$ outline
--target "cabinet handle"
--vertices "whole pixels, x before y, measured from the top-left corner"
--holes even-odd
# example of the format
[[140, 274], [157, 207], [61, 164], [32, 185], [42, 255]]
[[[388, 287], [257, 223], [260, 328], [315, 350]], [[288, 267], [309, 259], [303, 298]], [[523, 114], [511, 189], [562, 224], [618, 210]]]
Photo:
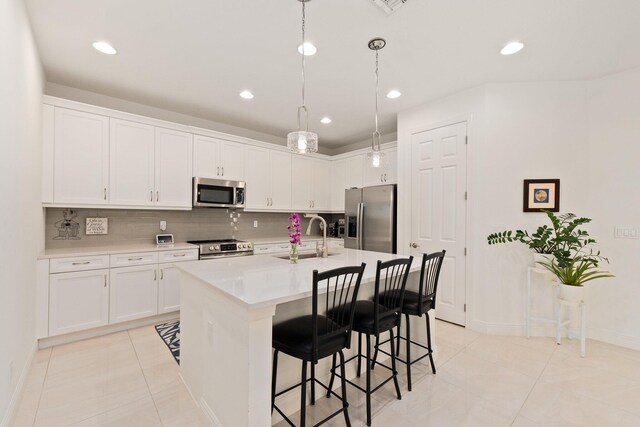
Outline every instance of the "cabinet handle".
[[155, 269], [154, 271], [154, 281], [158, 280], [157, 279], [157, 273]]
[[220, 176], [220, 168], [218, 165], [217, 170], [217, 176]]
[[159, 191], [156, 191], [156, 202], [160, 201], [159, 200]]
[[270, 205], [273, 206], [273, 200], [271, 197], [270, 201]]
[[173, 254], [173, 257], [183, 257], [187, 255], [183, 253], [181, 254]]
[[385, 172], [384, 177], [384, 181], [387, 182], [387, 175]]
[[104, 200], [107, 200], [107, 191], [106, 186], [103, 191], [104, 196]]
[[160, 272], [161, 272], [160, 279], [163, 280], [163, 269], [161, 269]]
[[222, 174], [223, 177], [224, 175], [224, 167], [221, 168]]
[[107, 276], [105, 273], [104, 278], [104, 286], [106, 289], [107, 285]]
[[150, 202], [153, 202], [153, 192], [151, 189], [150, 194]]
[[315, 208], [315, 200], [313, 200], [312, 203], [312, 207]]
[[83, 262], [72, 262], [72, 265], [85, 265], [90, 264], [90, 261], [87, 261]]
[[135, 258], [128, 258], [128, 261], [136, 261], [141, 260], [144, 258], [142, 257], [137, 257]]

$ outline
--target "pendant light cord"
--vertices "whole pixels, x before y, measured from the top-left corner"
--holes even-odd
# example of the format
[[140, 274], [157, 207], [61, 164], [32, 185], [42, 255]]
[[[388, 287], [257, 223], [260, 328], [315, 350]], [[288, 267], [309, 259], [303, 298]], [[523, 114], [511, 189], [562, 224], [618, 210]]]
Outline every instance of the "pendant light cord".
[[[308, 131], [308, 114], [306, 110], [305, 103], [305, 41], [305, 29], [306, 19], [305, 6], [306, 0], [301, 1], [302, 5], [302, 67], [302, 108], [305, 112], [305, 131]], [[298, 128], [300, 131], [300, 114], [298, 114]]]
[[375, 74], [376, 82], [375, 103], [375, 131], [378, 132], [378, 95], [379, 77], [378, 58], [379, 52], [380, 51], [376, 50], [376, 65]]

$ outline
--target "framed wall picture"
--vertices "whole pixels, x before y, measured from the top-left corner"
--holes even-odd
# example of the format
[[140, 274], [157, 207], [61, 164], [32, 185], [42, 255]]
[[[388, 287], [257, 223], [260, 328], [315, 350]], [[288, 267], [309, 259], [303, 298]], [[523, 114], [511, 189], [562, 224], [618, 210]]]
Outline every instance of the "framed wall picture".
[[559, 212], [560, 188], [560, 179], [525, 179], [523, 193], [523, 212], [539, 212], [543, 209], [553, 212]]

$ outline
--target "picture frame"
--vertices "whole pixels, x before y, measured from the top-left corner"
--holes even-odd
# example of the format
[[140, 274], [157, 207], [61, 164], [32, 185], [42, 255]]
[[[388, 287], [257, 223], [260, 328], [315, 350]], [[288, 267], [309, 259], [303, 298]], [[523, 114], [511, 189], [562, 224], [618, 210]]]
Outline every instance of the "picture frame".
[[553, 212], [559, 212], [560, 190], [560, 179], [525, 179], [523, 190], [523, 212], [539, 212], [543, 210], [547, 210]]

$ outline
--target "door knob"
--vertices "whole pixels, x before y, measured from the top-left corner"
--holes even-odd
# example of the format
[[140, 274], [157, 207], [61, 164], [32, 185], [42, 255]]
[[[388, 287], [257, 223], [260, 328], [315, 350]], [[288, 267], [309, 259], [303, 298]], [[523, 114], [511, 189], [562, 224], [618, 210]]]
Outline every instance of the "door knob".
[[417, 248], [420, 246], [416, 243], [411, 243], [410, 246], [415, 249], [416, 248]]

